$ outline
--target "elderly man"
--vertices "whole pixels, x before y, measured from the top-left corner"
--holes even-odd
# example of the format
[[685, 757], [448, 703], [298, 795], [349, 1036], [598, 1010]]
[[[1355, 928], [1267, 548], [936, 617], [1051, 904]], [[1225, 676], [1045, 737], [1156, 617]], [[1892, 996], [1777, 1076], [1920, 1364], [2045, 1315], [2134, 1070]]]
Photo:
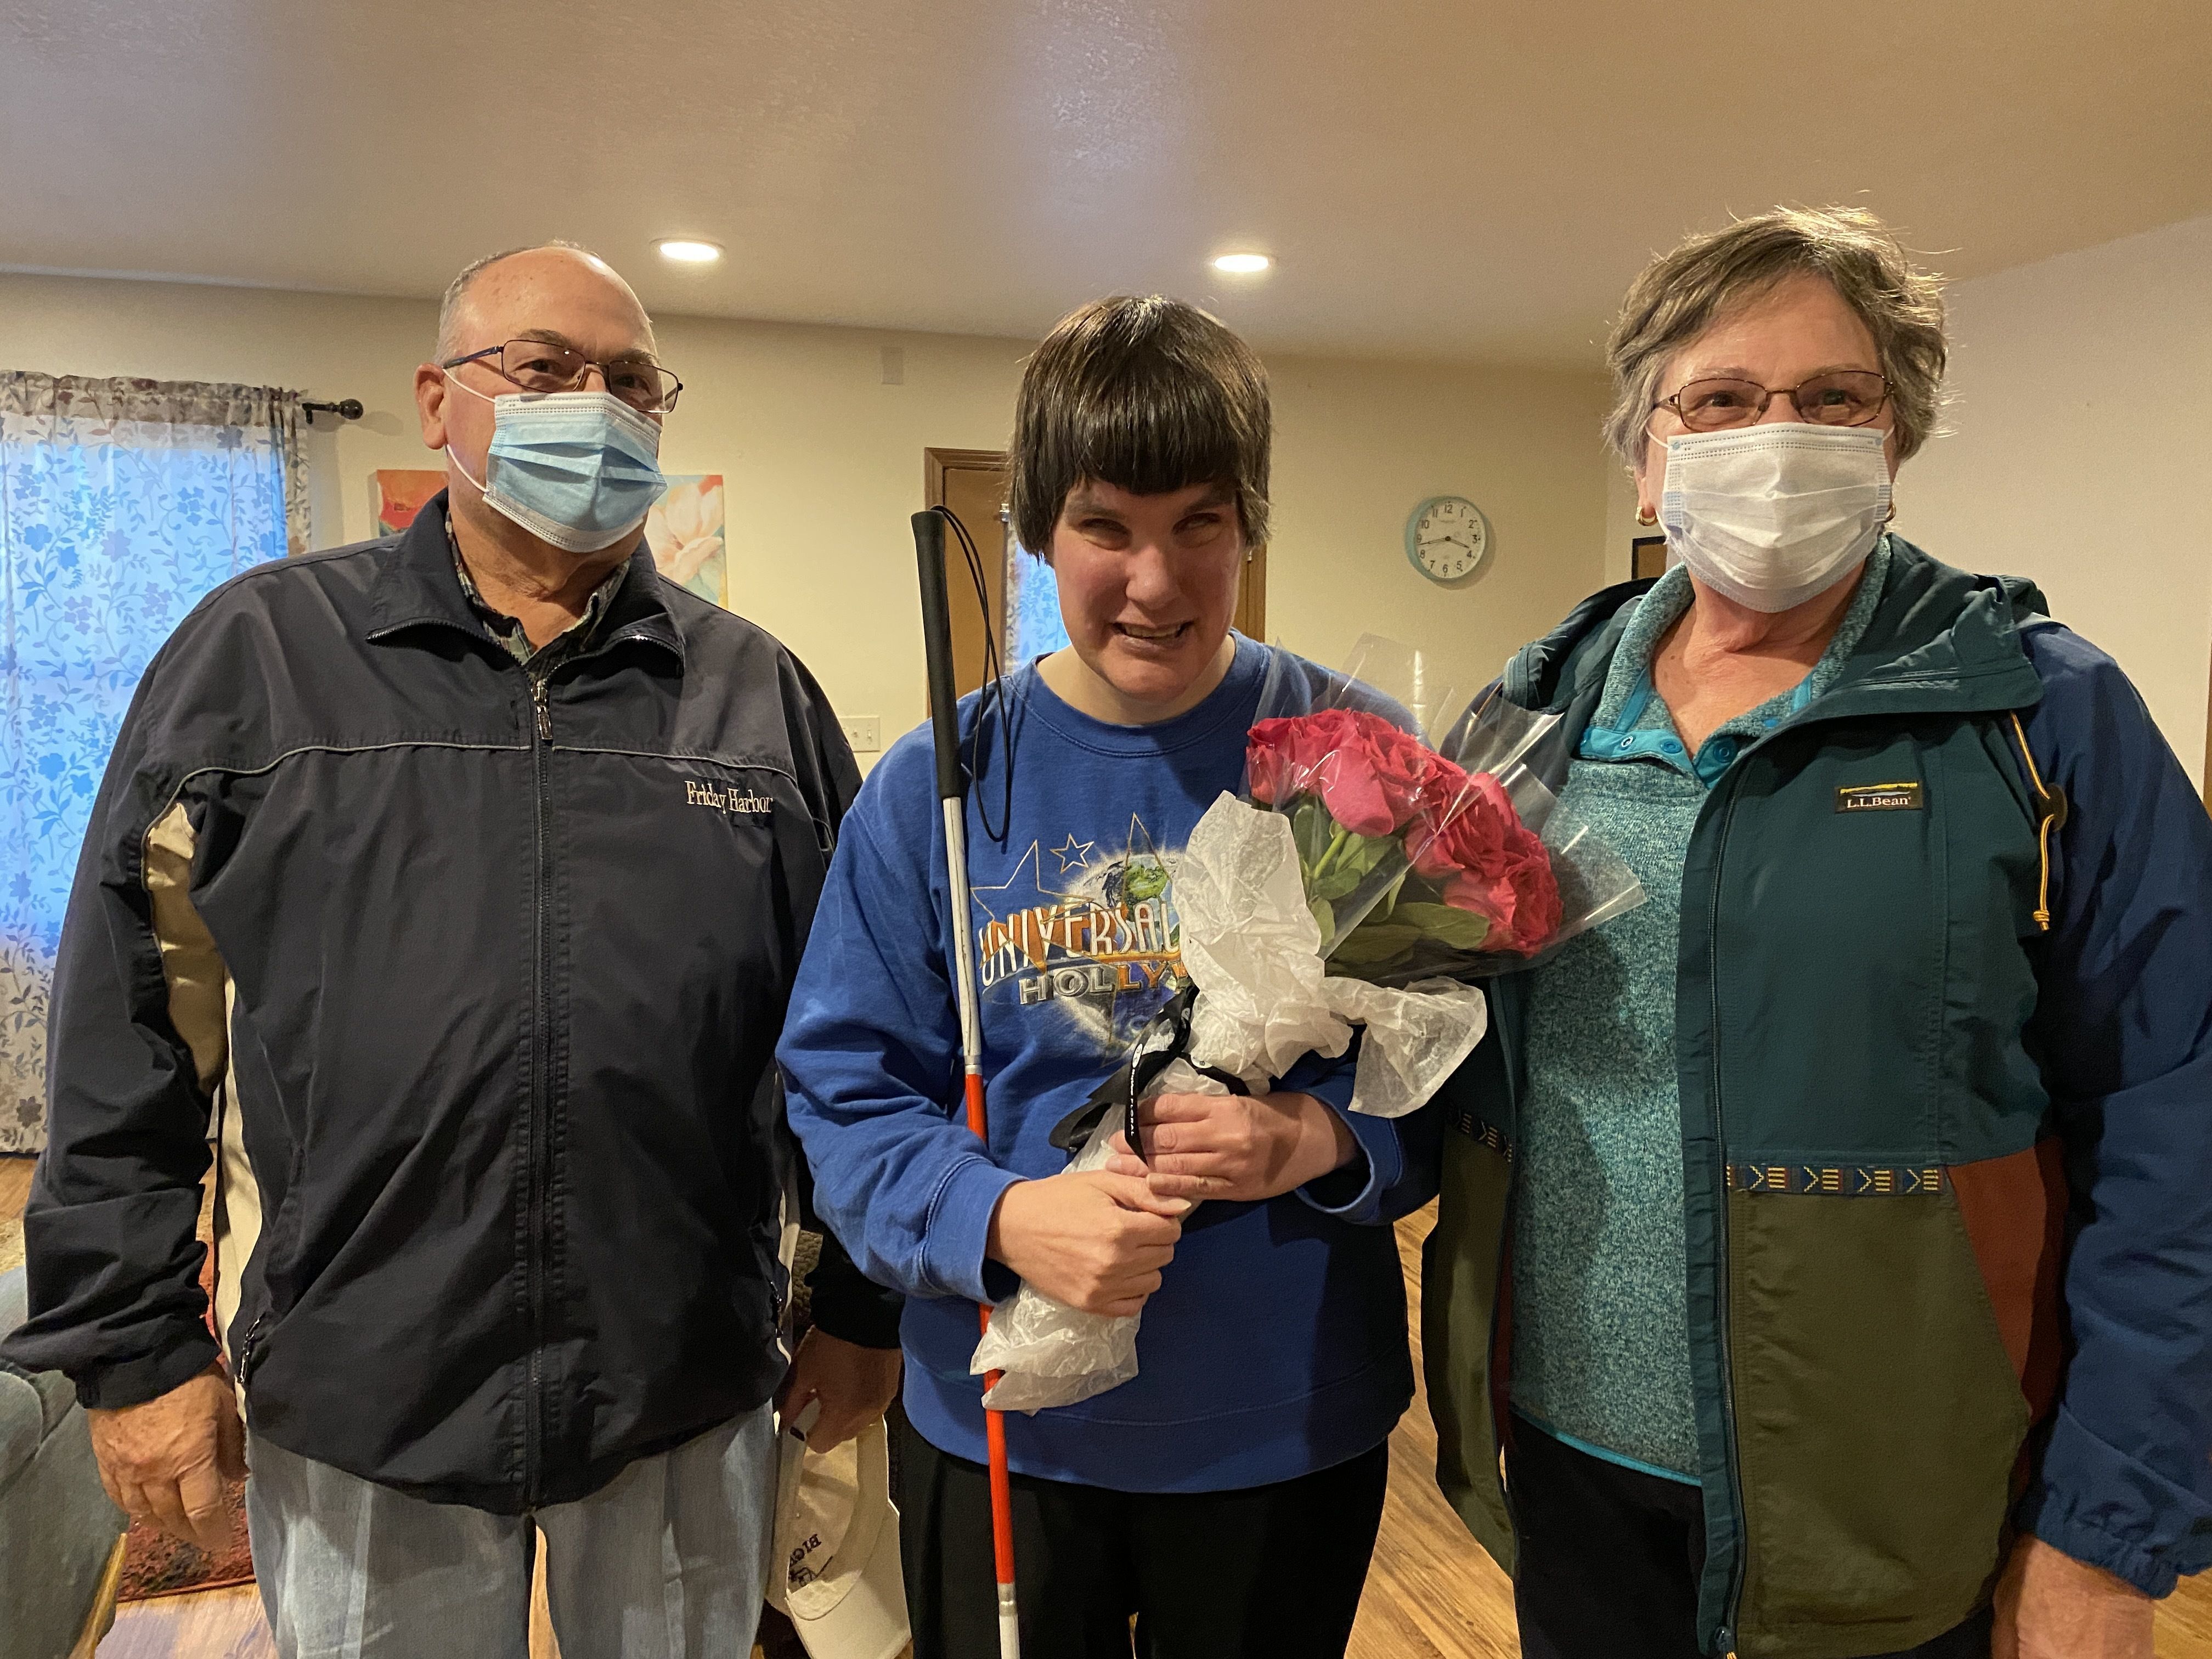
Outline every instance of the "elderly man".
[[[479, 261], [447, 291], [435, 361], [415, 378], [424, 441], [446, 452], [449, 486], [401, 535], [248, 573], [200, 605], [150, 665], [106, 775], [69, 910], [50, 1036], [52, 1137], [25, 1218], [33, 1314], [8, 1352], [76, 1382], [110, 1492], [130, 1511], [204, 1543], [228, 1535], [222, 1475], [251, 1461], [247, 1508], [263, 1599], [286, 1655], [520, 1656], [537, 1534], [545, 1536], [550, 1613], [567, 1656], [742, 1655], [753, 1635], [768, 1555], [789, 1156], [770, 1057], [854, 768], [823, 694], [773, 638], [659, 577], [642, 542], [663, 422], [680, 392], [635, 294], [598, 258], [556, 244]], [[896, 1386], [896, 1310], [831, 1244], [815, 1280], [817, 1326], [787, 1381], [793, 1407], [819, 1397], [818, 1445], [879, 1414]], [[216, 1340], [209, 1332], [195, 1234], [212, 1102], [220, 1128]]]

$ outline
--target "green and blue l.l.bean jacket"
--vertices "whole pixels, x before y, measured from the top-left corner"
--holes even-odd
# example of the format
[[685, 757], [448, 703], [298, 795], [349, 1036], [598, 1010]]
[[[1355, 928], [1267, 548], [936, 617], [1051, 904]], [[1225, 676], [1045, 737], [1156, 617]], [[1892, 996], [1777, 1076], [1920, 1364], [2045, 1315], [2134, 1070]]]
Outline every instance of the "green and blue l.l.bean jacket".
[[[1895, 538], [1884, 597], [1834, 684], [1741, 752], [1702, 805], [1684, 868], [1676, 1005], [1691, 1357], [1708, 1547], [1698, 1622], [1708, 1651], [1759, 1659], [1832, 1659], [1912, 1648], [1984, 1605], [2013, 1538], [2027, 1530], [2155, 1594], [2212, 1559], [2212, 823], [2131, 687], [2110, 659], [2050, 622], [2032, 586], [1953, 570]], [[1443, 1487], [1477, 1538], [1510, 1569], [1514, 1533], [1498, 1460], [1511, 1377], [1510, 1241], [1517, 1116], [1526, 1093], [1527, 978], [1497, 982], [1490, 1040], [1449, 1085], [1441, 1215], [1425, 1257], [1424, 1337]], [[1538, 764], [1561, 777], [1597, 703], [1640, 583], [1601, 592], [1508, 667], [1504, 696], [1565, 716]]]

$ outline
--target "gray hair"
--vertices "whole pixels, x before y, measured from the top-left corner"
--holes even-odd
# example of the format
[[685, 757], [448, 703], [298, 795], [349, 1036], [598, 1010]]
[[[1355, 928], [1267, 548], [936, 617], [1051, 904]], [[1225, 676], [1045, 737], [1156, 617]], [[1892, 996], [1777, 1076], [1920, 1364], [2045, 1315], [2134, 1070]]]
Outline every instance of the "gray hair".
[[477, 279], [488, 267], [520, 254], [550, 249], [570, 250], [605, 263], [594, 251], [580, 243], [560, 238], [507, 249], [479, 258], [464, 267], [447, 285], [441, 301], [434, 361], [441, 362], [454, 354], [456, 322], [464, 298]]
[[1689, 239], [1650, 263], [1631, 287], [1606, 346], [1616, 398], [1603, 428], [1606, 440], [1634, 472], [1642, 472], [1649, 414], [1659, 399], [1659, 381], [1673, 356], [1720, 319], [1761, 297], [1794, 274], [1826, 278], [1869, 327], [1890, 386], [1899, 460], [1911, 457], [1936, 431], [1948, 351], [1942, 277], [1917, 265], [1895, 234], [1875, 216], [1857, 209], [1830, 208], [1780, 208]]

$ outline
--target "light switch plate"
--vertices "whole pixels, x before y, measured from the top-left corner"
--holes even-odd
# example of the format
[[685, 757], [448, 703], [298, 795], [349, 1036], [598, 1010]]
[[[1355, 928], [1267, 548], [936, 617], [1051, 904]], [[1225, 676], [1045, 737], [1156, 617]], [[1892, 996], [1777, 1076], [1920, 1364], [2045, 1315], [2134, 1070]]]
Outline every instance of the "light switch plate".
[[844, 717], [840, 723], [849, 746], [856, 754], [878, 753], [881, 749], [879, 716]]

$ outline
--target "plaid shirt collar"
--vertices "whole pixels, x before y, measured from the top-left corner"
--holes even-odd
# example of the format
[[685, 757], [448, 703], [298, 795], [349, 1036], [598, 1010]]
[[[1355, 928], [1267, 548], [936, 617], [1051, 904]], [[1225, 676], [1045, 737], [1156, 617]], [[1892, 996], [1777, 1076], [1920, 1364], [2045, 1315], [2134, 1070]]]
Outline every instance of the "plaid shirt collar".
[[579, 620], [543, 647], [533, 647], [520, 622], [494, 609], [483, 599], [461, 555], [450, 515], [445, 524], [454, 570], [465, 597], [493, 637], [520, 663], [541, 675], [589, 644], [611, 607], [631, 564], [627, 557], [616, 566], [592, 592]]

